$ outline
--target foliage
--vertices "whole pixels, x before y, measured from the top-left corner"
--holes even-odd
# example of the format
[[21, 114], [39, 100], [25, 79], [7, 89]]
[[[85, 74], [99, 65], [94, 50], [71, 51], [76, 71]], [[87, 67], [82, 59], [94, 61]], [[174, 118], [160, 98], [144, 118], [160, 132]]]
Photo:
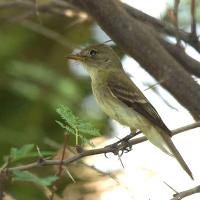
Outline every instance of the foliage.
[[59, 121], [56, 121], [61, 127], [67, 130], [67, 133], [71, 133], [71, 134], [75, 135], [76, 139], [76, 144], [78, 144], [78, 138], [80, 138], [82, 143], [87, 143], [92, 145], [88, 139], [85, 137], [88, 135], [95, 136], [100, 136], [100, 133], [98, 129], [94, 128], [92, 124], [86, 121], [81, 119], [73, 114], [71, 110], [69, 108], [62, 105], [57, 109], [57, 111], [63, 120], [64, 120], [65, 124]]
[[37, 184], [41, 186], [50, 186], [53, 182], [57, 180], [59, 178], [56, 176], [49, 176], [44, 178], [40, 178], [31, 173], [27, 171], [20, 171], [16, 170], [12, 172], [13, 176], [12, 180], [15, 181], [22, 181], [31, 182]]
[[[182, 0], [181, 2], [180, 0], [178, 12], [179, 25], [181, 28], [185, 28], [187, 31], [189, 27], [190, 29], [191, 19], [190, 13], [191, 11], [191, 0]], [[172, 22], [172, 18], [170, 17], [169, 16], [169, 12], [174, 10], [174, 1], [170, 1], [172, 2], [169, 2], [169, 5], [166, 11], [164, 18], [164, 20], [171, 22]], [[200, 4], [198, 3], [196, 3], [196, 17], [197, 23], [200, 23]], [[198, 2], [197, 0], [196, 2]]]
[[[66, 40], [66, 44], [70, 41], [75, 46], [80, 47], [90, 43], [97, 42], [93, 31], [95, 26], [91, 19], [86, 22], [80, 23], [80, 19], [67, 17], [63, 15], [54, 15], [62, 6], [60, 5], [59, 9], [52, 10], [52, 13], [39, 11], [35, 13], [37, 6], [48, 3], [48, 0], [37, 0], [38, 5], [32, 10], [28, 9], [24, 6], [11, 6], [7, 8], [1, 8], [0, 16], [1, 22], [0, 39], [1, 43], [0, 48], [0, 122], [0, 128], [1, 164], [15, 164], [21, 163], [27, 159], [34, 159], [39, 157], [34, 144], [37, 144], [46, 151], [41, 151], [42, 156], [47, 156], [52, 155], [52, 147], [45, 143], [45, 139], [49, 138], [56, 142], [63, 144], [62, 130], [53, 122], [57, 117], [55, 113], [55, 108], [61, 104], [67, 105], [69, 107], [60, 106], [57, 111], [62, 118], [63, 122], [57, 121], [66, 131], [74, 136], [68, 145], [74, 144], [74, 141], [84, 143], [90, 143], [89, 139], [95, 137], [99, 136], [99, 131], [92, 126], [88, 121], [100, 129], [102, 133], [108, 133], [107, 124], [107, 120], [101, 112], [94, 112], [97, 108], [93, 105], [90, 113], [95, 113], [95, 117], [89, 113], [85, 105], [91, 104], [88, 100], [91, 95], [91, 91], [88, 78], [70, 70], [70, 67], [64, 58], [74, 50], [73, 46], [68, 45], [64, 45], [58, 41], [60, 35]], [[32, 186], [26, 186], [20, 187], [21, 184], [14, 184], [14, 186], [9, 185], [8, 189], [14, 195], [16, 199], [25, 200], [33, 200], [38, 199], [39, 190], [34, 191]], [[50, 185], [57, 177], [51, 177], [39, 178], [37, 173], [33, 174], [29, 172], [24, 172], [14, 171], [14, 180], [31, 181], [41, 185]], [[34, 31], [27, 26], [23, 25], [24, 17], [36, 24], [40, 24], [56, 33], [51, 35], [56, 36], [53, 39]], [[185, 27], [189, 27], [190, 21], [188, 21], [189, 10], [188, 6], [190, 2], [189, 0], [181, 1], [180, 25], [184, 24]], [[198, 8], [197, 13], [197, 21], [200, 19], [199, 4], [197, 4]], [[74, 115], [75, 112], [80, 118]], [[5, 0], [0, 3], [8, 2]]]
[[[38, 152], [37, 152], [34, 144], [27, 144], [21, 147], [22, 148], [17, 148], [13, 147], [11, 148], [10, 153], [9, 155], [4, 157], [4, 162], [8, 163], [9, 161], [9, 163], [13, 162], [17, 162], [23, 160], [27, 158], [31, 158], [38, 157], [40, 156]], [[52, 152], [43, 151], [39, 153], [43, 156], [49, 156], [53, 155], [53, 152]]]
[[[56, 110], [64, 121], [64, 125], [61, 121], [56, 121], [60, 126], [67, 130], [67, 132], [72, 134], [75, 135], [76, 139], [76, 144], [78, 144], [78, 138], [80, 138], [82, 143], [87, 143], [92, 145], [88, 138], [87, 140], [87, 135], [94, 136], [100, 136], [99, 130], [95, 129], [92, 124], [86, 121], [81, 119], [73, 114], [73, 113], [69, 108], [62, 105]], [[39, 152], [34, 149], [36, 149], [34, 144], [26, 144], [19, 148], [13, 147], [11, 148], [10, 153], [8, 156], [4, 156], [4, 164], [1, 168], [1, 169], [5, 169], [9, 164], [9, 166], [15, 162], [21, 162], [25, 160], [37, 157], [46, 156], [52, 156], [54, 152], [42, 151]], [[16, 182], [17, 181], [30, 182], [44, 187], [49, 186], [50, 186], [60, 177], [54, 176], [50, 176], [44, 177], [42, 178], [28, 171], [16, 170], [12, 170], [11, 176], [12, 174], [12, 181]]]

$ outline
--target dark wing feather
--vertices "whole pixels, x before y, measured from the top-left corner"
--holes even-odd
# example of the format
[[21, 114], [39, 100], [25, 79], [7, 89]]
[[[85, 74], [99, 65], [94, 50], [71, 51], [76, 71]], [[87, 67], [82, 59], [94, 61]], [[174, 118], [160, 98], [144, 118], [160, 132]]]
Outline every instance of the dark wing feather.
[[146, 98], [139, 90], [136, 86], [134, 86], [132, 82], [128, 80], [129, 81], [123, 82], [122, 80], [118, 80], [114, 79], [108, 81], [108, 86], [114, 96], [124, 103], [129, 107], [133, 108], [134, 110], [142, 115], [147, 119], [153, 123], [155, 125], [166, 131], [170, 134], [170, 131], [163, 122], [159, 115], [155, 109]]

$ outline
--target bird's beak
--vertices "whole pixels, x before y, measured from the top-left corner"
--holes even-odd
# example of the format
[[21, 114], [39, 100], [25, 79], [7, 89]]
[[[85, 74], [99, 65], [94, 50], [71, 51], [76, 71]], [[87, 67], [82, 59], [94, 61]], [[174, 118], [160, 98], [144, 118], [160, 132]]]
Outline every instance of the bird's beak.
[[75, 54], [77, 55], [70, 55], [65, 57], [68, 59], [80, 61], [83, 61], [84, 59], [84, 57], [79, 54]]

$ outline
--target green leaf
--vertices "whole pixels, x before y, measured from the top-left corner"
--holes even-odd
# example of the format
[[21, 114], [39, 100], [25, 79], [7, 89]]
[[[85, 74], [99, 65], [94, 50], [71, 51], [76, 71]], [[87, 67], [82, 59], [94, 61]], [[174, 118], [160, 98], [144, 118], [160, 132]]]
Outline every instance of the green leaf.
[[63, 128], [67, 130], [67, 132], [71, 133], [75, 135], [76, 133], [74, 129], [67, 125], [65, 125], [61, 122], [56, 120], [56, 124], [57, 123]]
[[24, 157], [28, 155], [34, 148], [34, 144], [27, 144], [23, 146], [19, 149], [15, 148], [16, 147], [11, 148], [10, 156], [12, 161], [16, 161], [21, 159], [21, 157]]
[[[8, 161], [12, 162], [16, 162], [23, 159], [28, 158], [38, 157], [39, 156], [37, 151], [32, 151], [34, 150], [34, 146], [36, 145], [32, 144], [27, 144], [25, 145], [20, 148], [19, 149], [14, 147], [12, 149], [11, 147], [10, 155], [4, 157], [4, 161], [7, 162], [9, 158], [10, 160]], [[40, 153], [44, 156], [49, 156], [53, 154], [53, 152], [45, 151]]]
[[62, 105], [57, 109], [57, 111], [60, 115], [62, 119], [63, 118], [66, 123], [70, 126], [75, 129], [77, 124], [77, 118], [72, 112], [69, 108]]
[[27, 171], [22, 171], [16, 170], [12, 172], [13, 176], [13, 180], [16, 181], [25, 181], [32, 182], [39, 185], [44, 186], [50, 186], [53, 182], [57, 180], [59, 178], [56, 176], [50, 176], [43, 178], [38, 177], [31, 173]]
[[85, 137], [88, 136], [100, 136], [100, 133], [98, 129], [94, 128], [92, 124], [86, 121], [81, 119], [73, 114], [73, 113], [69, 108], [62, 105], [57, 109], [57, 111], [65, 123], [59, 122], [61, 121], [56, 121], [61, 127], [67, 130], [67, 132], [72, 134], [75, 135], [76, 139], [76, 143], [78, 140], [79, 137], [83, 143], [86, 143], [91, 145], [90, 141]]
[[100, 136], [100, 134], [99, 130], [93, 127], [91, 123], [82, 121], [79, 121], [80, 124], [77, 125], [77, 128], [79, 131], [88, 135], [96, 136]]

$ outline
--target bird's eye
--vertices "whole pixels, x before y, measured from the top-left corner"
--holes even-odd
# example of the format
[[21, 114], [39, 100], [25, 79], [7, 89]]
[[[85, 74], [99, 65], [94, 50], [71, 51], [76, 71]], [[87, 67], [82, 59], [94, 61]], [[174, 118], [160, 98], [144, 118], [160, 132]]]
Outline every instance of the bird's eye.
[[97, 54], [97, 51], [93, 49], [89, 52], [89, 54], [92, 58], [93, 57]]

